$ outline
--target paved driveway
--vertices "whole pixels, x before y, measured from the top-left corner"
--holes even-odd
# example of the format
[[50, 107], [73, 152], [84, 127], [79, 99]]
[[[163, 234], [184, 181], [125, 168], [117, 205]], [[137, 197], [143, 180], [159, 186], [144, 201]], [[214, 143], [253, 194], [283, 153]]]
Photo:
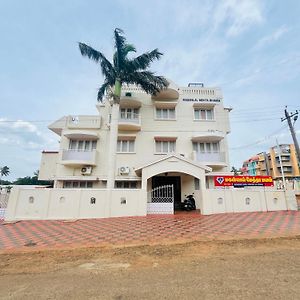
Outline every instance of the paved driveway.
[[195, 215], [185, 215], [134, 217], [129, 217], [102, 219], [88, 219], [71, 222], [57, 221], [22, 221], [12, 224], [0, 224], [0, 250], [46, 249], [68, 248], [90, 246], [113, 246], [151, 244], [172, 243], [197, 240], [255, 238], [264, 238], [300, 235], [300, 212], [281, 212], [221, 214], [208, 216]]

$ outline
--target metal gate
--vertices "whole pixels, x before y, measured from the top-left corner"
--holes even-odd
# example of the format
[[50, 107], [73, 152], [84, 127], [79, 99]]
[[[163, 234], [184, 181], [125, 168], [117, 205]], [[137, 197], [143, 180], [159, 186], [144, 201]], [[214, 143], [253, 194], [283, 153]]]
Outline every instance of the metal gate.
[[3, 220], [5, 215], [6, 210], [8, 202], [9, 195], [7, 194], [0, 194], [0, 220]]
[[172, 185], [163, 185], [165, 186], [160, 186], [155, 188], [148, 192], [147, 199], [147, 214], [173, 214], [174, 212], [174, 186]]

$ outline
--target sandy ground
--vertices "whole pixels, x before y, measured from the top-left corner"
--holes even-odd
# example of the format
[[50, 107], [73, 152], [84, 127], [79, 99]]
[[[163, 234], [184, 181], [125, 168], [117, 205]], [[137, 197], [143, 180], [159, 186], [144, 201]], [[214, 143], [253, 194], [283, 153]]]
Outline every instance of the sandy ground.
[[113, 248], [92, 248], [84, 249], [10, 253], [0, 253], [0, 299], [300, 299], [300, 237], [278, 239], [198, 242], [172, 245], [148, 246]]

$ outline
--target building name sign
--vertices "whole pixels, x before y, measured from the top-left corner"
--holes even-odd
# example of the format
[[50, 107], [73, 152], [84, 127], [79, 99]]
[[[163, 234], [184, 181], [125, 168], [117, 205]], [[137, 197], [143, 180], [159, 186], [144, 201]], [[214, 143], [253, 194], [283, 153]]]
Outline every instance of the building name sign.
[[271, 176], [214, 176], [214, 183], [216, 187], [234, 186], [234, 187], [255, 186], [274, 186], [273, 179]]
[[183, 98], [182, 100], [185, 102], [208, 102], [219, 103], [222, 101], [219, 99], [210, 99], [194, 98]]

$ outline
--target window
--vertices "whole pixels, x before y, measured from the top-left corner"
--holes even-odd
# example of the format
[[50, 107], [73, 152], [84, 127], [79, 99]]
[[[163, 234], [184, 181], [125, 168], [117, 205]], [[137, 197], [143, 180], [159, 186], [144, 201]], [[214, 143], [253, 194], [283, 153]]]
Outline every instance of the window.
[[168, 120], [175, 120], [175, 108], [167, 108], [163, 109], [159, 108], [156, 108], [156, 117], [157, 119]]
[[214, 113], [213, 109], [194, 109], [194, 119], [197, 120], [214, 120]]
[[136, 189], [137, 187], [137, 181], [116, 181], [115, 184], [115, 188], [122, 189]]
[[139, 109], [135, 108], [121, 108], [120, 111], [120, 118], [123, 119], [138, 119], [139, 115]]
[[117, 145], [117, 152], [128, 153], [132, 153], [134, 152], [135, 140], [118, 140]]
[[175, 141], [157, 141], [156, 139], [155, 144], [155, 149], [156, 153], [168, 153], [175, 152]]
[[70, 140], [69, 146], [69, 150], [80, 151], [92, 151], [96, 149], [97, 145], [97, 141], [93, 140], [94, 141], [88, 140]]
[[63, 184], [63, 188], [93, 188], [93, 182], [89, 181], [64, 181]]
[[220, 150], [219, 142], [206, 143], [194, 142], [193, 143], [193, 150], [197, 152], [204, 153], [218, 153]]

